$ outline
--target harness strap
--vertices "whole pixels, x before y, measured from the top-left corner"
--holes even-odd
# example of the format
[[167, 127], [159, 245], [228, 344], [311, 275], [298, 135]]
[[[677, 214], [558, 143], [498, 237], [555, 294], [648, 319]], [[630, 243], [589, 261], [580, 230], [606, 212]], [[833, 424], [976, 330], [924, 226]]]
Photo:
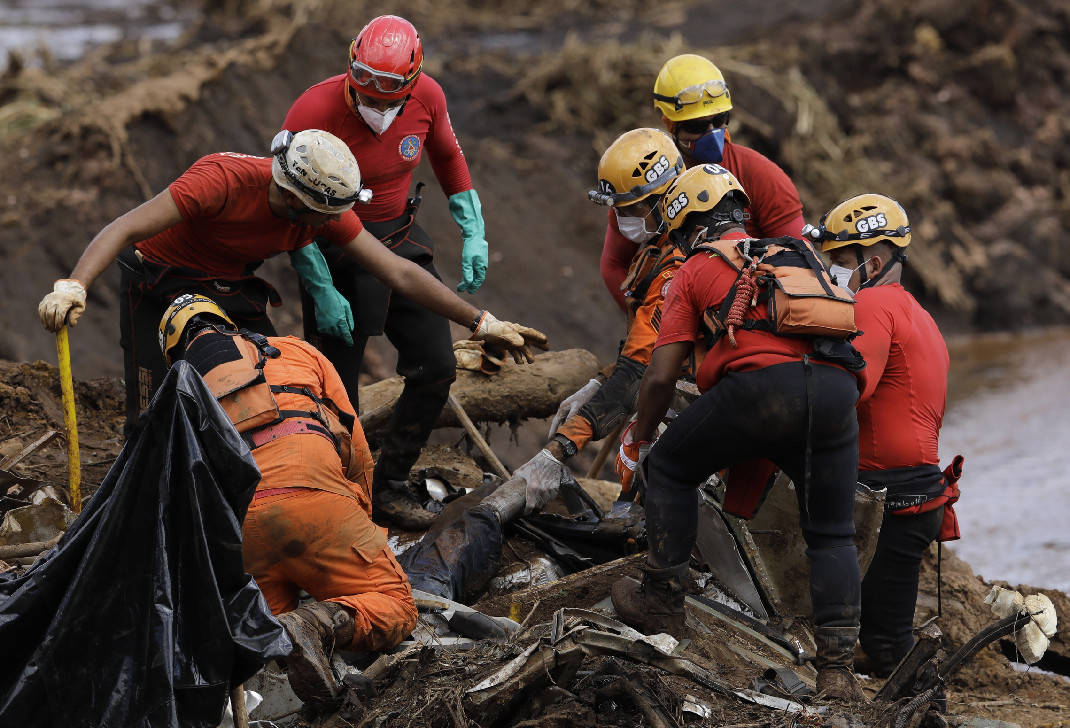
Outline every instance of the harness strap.
[[[342, 409], [329, 397], [320, 397], [315, 395], [306, 387], [294, 387], [286, 385], [270, 385], [270, 388], [273, 393], [285, 393], [301, 395], [306, 397], [319, 404], [328, 406], [346, 429], [352, 433], [356, 418], [355, 416]], [[320, 419], [317, 415], [315, 419]]]
[[289, 411], [279, 412], [285, 418], [280, 422], [243, 433], [243, 438], [251, 449], [256, 449], [268, 443], [286, 436], [296, 434], [315, 434], [326, 438], [335, 446], [335, 439], [327, 429], [315, 423], [296, 417], [309, 417], [313, 413]]

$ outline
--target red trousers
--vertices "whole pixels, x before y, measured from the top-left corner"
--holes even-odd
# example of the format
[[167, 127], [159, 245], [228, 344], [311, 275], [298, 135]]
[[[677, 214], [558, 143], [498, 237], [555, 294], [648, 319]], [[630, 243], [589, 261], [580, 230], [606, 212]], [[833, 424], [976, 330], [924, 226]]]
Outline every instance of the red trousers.
[[306, 488], [253, 498], [243, 525], [243, 553], [245, 568], [256, 580], [274, 615], [297, 608], [299, 590], [303, 589], [318, 601], [333, 601], [345, 605], [353, 613], [355, 626], [353, 643], [343, 649], [380, 651], [397, 645], [416, 625], [417, 613], [408, 579], [386, 543], [386, 532], [374, 524], [356, 500], [334, 493]]

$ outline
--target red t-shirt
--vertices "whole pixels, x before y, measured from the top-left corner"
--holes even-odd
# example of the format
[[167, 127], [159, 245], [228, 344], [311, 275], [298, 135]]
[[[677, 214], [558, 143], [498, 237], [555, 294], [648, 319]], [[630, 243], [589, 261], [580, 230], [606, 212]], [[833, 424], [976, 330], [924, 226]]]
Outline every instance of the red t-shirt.
[[294, 224], [272, 212], [268, 203], [268, 192], [272, 179], [270, 158], [223, 152], [202, 157], [169, 186], [169, 191], [183, 218], [182, 222], [136, 244], [137, 249], [151, 259], [162, 263], [190, 268], [225, 279], [237, 278], [245, 274], [247, 267], [281, 252], [294, 250], [308, 244], [314, 236], [323, 236], [340, 246], [348, 243], [364, 229], [355, 212], [348, 211], [338, 220], [316, 228]]
[[434, 172], [445, 194], [449, 196], [472, 188], [468, 167], [450, 122], [444, 94], [440, 85], [424, 72], [417, 81], [405, 106], [382, 136], [376, 135], [348, 103], [346, 74], [329, 78], [309, 88], [293, 103], [282, 127], [294, 132], [306, 129], [320, 129], [330, 132], [347, 143], [359, 163], [363, 184], [374, 192], [370, 204], [358, 206], [361, 219], [378, 222], [395, 219], [404, 213], [412, 177], [426, 145]]
[[[804, 223], [799, 195], [793, 183], [779, 166], [757, 151], [725, 141], [722, 165], [738, 179], [752, 203], [747, 209], [751, 216], [745, 225], [751, 237], [766, 238], [785, 236], [800, 237]], [[615, 215], [610, 209], [600, 266], [604, 282], [611, 294], [621, 307], [626, 305], [619, 285], [625, 279], [630, 262], [637, 250], [637, 245], [621, 235]]]
[[[703, 314], [707, 308], [720, 305], [727, 296], [738, 275], [734, 269], [718, 256], [708, 253], [700, 253], [689, 258], [674, 275], [664, 303], [660, 332], [654, 348], [681, 341], [698, 342], [703, 334]], [[738, 347], [733, 348], [725, 335], [706, 355], [695, 378], [698, 387], [703, 393], [713, 387], [725, 373], [755, 370], [778, 364], [801, 360], [802, 356], [813, 351], [810, 339], [784, 337], [763, 331], [736, 330], [735, 335]], [[749, 310], [746, 319], [768, 318], [768, 303], [762, 302]], [[744, 233], [730, 233], [723, 236], [722, 240], [736, 240], [750, 237]]]
[[861, 289], [856, 296], [855, 315], [857, 328], [863, 333], [852, 341], [867, 361], [866, 383], [859, 400], [858, 415], [860, 452], [859, 469], [865, 471], [938, 464], [938, 438], [945, 407], [949, 362], [947, 347], [934, 320], [900, 284], [891, 284]]

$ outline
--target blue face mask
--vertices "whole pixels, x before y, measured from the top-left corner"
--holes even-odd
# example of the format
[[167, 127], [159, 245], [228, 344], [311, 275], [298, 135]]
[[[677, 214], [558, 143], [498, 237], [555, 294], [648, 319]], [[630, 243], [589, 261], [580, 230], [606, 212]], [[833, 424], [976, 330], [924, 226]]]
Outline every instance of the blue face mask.
[[725, 141], [726, 128], [722, 127], [703, 135], [693, 142], [692, 148], [686, 153], [695, 160], [704, 163], [718, 163], [722, 161]]

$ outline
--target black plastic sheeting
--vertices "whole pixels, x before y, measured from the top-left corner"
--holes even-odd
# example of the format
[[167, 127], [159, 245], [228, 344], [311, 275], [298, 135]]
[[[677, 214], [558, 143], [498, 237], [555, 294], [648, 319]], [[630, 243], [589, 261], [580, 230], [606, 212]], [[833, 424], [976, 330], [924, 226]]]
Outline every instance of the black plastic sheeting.
[[0, 726], [71, 727], [93, 726], [214, 727], [220, 722], [231, 684], [243, 683], [269, 659], [285, 656], [292, 646], [251, 577], [243, 572], [240, 527], [260, 475], [251, 454], [198, 374], [184, 362], [176, 363], [100, 487], [58, 545], [22, 576], [0, 580]]

